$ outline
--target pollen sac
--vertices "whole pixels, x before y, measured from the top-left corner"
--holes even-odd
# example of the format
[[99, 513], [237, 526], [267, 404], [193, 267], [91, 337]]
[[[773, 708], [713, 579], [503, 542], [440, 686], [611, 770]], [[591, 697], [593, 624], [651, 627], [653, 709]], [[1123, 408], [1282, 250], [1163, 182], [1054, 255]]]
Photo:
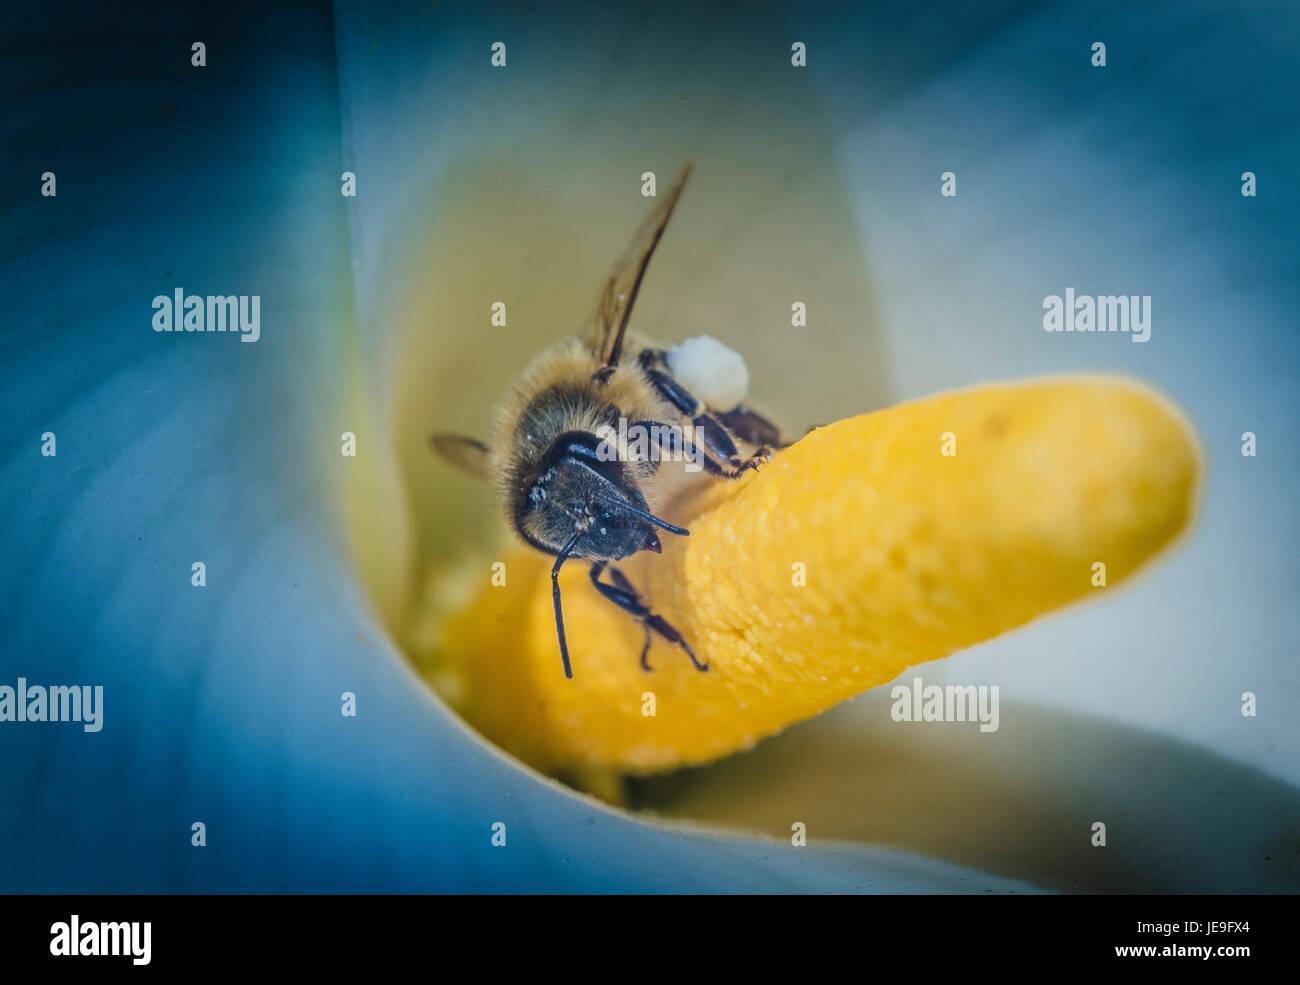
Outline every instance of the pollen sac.
[[704, 335], [688, 339], [672, 347], [666, 358], [667, 365], [675, 379], [700, 400], [712, 408], [725, 411], [733, 409], [743, 401], [748, 391], [749, 375], [744, 358], [738, 353], [713, 337]]

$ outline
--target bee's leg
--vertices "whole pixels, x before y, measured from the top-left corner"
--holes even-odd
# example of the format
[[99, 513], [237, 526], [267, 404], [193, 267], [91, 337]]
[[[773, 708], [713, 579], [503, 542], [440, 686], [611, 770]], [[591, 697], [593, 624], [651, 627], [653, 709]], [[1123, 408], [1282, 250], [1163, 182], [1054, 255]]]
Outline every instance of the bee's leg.
[[[658, 435], [657, 442], [659, 446], [669, 457], [663, 460], [675, 460], [672, 456], [679, 455], [683, 456], [683, 460], [694, 461], [698, 458], [700, 464], [704, 471], [713, 476], [724, 478], [735, 478], [742, 474], [749, 466], [745, 464], [726, 466], [718, 462], [692, 441], [687, 444], [679, 445], [674, 436], [674, 426], [654, 421], [638, 421], [635, 426], [646, 429], [649, 434]], [[686, 442], [684, 434], [682, 442]]]
[[788, 447], [788, 443], [782, 442], [780, 429], [772, 422], [741, 404], [729, 412], [719, 415], [718, 419], [730, 432], [749, 444], [757, 446], [768, 446], [776, 448]]
[[[635, 590], [628, 579], [618, 568], [611, 566], [608, 570], [611, 578], [619, 589], [635, 597]], [[652, 669], [648, 663], [648, 653], [651, 643], [651, 633], [649, 625], [643, 622], [644, 636], [643, 648], [640, 655], [640, 664], [643, 669], [648, 672]]]
[[758, 448], [752, 456], [747, 459], [741, 458], [731, 436], [723, 425], [709, 413], [701, 413], [694, 418], [693, 423], [706, 448], [736, 470], [735, 475], [739, 475], [748, 469], [757, 469], [759, 465], [770, 460], [773, 450], [765, 445]]
[[647, 377], [661, 395], [681, 413], [691, 420], [697, 432], [701, 435], [705, 448], [734, 471], [729, 472], [724, 469], [716, 471], [705, 466], [710, 472], [730, 478], [737, 477], [748, 469], [754, 469], [771, 458], [771, 449], [765, 446], [760, 448], [748, 459], [741, 458], [732, 439], [723, 425], [706, 410], [705, 406], [692, 395], [672, 376], [660, 370], [646, 367], [643, 361], [643, 368]]
[[668, 373], [647, 364], [643, 361], [642, 365], [647, 378], [663, 398], [667, 400], [677, 411], [688, 418], [693, 418], [699, 413], [704, 411], [703, 405], [673, 377]]
[[[710, 415], [729, 432], [743, 441], [754, 446], [788, 447], [789, 443], [782, 441], [780, 428], [771, 421], [741, 403], [727, 413]], [[640, 365], [649, 376], [652, 370], [660, 377], [650, 376], [658, 389], [683, 413], [693, 418], [705, 409], [666, 371], [666, 351], [658, 349], [643, 349], [638, 357]], [[670, 385], [673, 393], [664, 392], [664, 385]]]
[[638, 361], [643, 370], [649, 371], [662, 365], [666, 365], [666, 358], [667, 354], [664, 350], [649, 348], [641, 350], [638, 356]]
[[698, 671], [707, 671], [709, 665], [700, 663], [691, 648], [672, 625], [644, 605], [626, 577], [611, 567], [611, 576], [617, 584], [611, 585], [600, 582], [600, 576], [609, 562], [600, 561], [591, 565], [590, 574], [592, 583], [603, 596], [640, 620], [647, 629], [647, 644], [641, 654], [641, 666], [649, 671], [647, 660], [649, 631], [653, 630], [670, 642], [677, 644], [684, 650]]

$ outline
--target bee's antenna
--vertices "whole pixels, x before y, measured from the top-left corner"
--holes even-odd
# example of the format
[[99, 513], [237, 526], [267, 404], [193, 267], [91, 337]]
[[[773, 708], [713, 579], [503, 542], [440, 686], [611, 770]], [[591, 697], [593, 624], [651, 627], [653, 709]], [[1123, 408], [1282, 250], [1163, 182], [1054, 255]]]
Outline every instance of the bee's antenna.
[[682, 536], [689, 536], [689, 530], [672, 525], [648, 512], [640, 509], [614, 497], [608, 496], [597, 492], [594, 497], [599, 500], [610, 504], [636, 515], [671, 533]]
[[583, 531], [577, 531], [568, 541], [561, 551], [552, 569], [551, 576], [553, 588], [553, 600], [557, 632], [565, 677], [571, 679], [572, 673], [563, 622], [560, 590], [558, 582], [558, 574], [563, 564], [569, 557]]

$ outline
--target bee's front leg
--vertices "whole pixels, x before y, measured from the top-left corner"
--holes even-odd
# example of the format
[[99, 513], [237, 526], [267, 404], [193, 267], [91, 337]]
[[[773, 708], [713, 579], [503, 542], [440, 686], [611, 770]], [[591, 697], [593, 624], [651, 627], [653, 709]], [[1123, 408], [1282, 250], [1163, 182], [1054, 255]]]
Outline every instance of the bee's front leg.
[[661, 359], [662, 353], [655, 350], [646, 350], [640, 355], [641, 366], [648, 379], [660, 395], [682, 414], [691, 420], [707, 451], [721, 461], [713, 462], [705, 458], [706, 468], [713, 474], [729, 478], [737, 477], [749, 469], [754, 469], [771, 458], [772, 448], [762, 446], [748, 459], [742, 458], [726, 428], [684, 386], [668, 373], [654, 367]]
[[[636, 592], [627, 577], [616, 567], [610, 566], [608, 570], [611, 577], [617, 587], [632, 597], [636, 597]], [[643, 622], [644, 640], [639, 662], [643, 670], [647, 672], [653, 670], [648, 663], [648, 653], [651, 643], [651, 633], [649, 625]]]
[[610, 568], [610, 573], [616, 584], [611, 586], [600, 581], [600, 576], [609, 563], [600, 561], [593, 564], [590, 570], [591, 581], [598, 591], [606, 598], [640, 620], [646, 628], [647, 636], [641, 655], [641, 665], [646, 671], [650, 670], [647, 660], [649, 641], [649, 631], [653, 630], [670, 642], [677, 644], [684, 650], [697, 670], [708, 671], [708, 665], [699, 661], [691, 648], [676, 629], [662, 617], [654, 613], [644, 604], [625, 576], [615, 568]]

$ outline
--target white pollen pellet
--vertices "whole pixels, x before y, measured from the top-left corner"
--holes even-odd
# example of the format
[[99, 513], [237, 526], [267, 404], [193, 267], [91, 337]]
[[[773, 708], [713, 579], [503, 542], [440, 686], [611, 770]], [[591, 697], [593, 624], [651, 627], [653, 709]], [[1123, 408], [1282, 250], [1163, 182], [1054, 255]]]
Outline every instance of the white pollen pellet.
[[744, 357], [711, 336], [704, 335], [688, 339], [670, 349], [666, 357], [667, 364], [674, 378], [693, 395], [712, 408], [724, 412], [732, 410], [743, 401], [748, 391], [749, 376]]

